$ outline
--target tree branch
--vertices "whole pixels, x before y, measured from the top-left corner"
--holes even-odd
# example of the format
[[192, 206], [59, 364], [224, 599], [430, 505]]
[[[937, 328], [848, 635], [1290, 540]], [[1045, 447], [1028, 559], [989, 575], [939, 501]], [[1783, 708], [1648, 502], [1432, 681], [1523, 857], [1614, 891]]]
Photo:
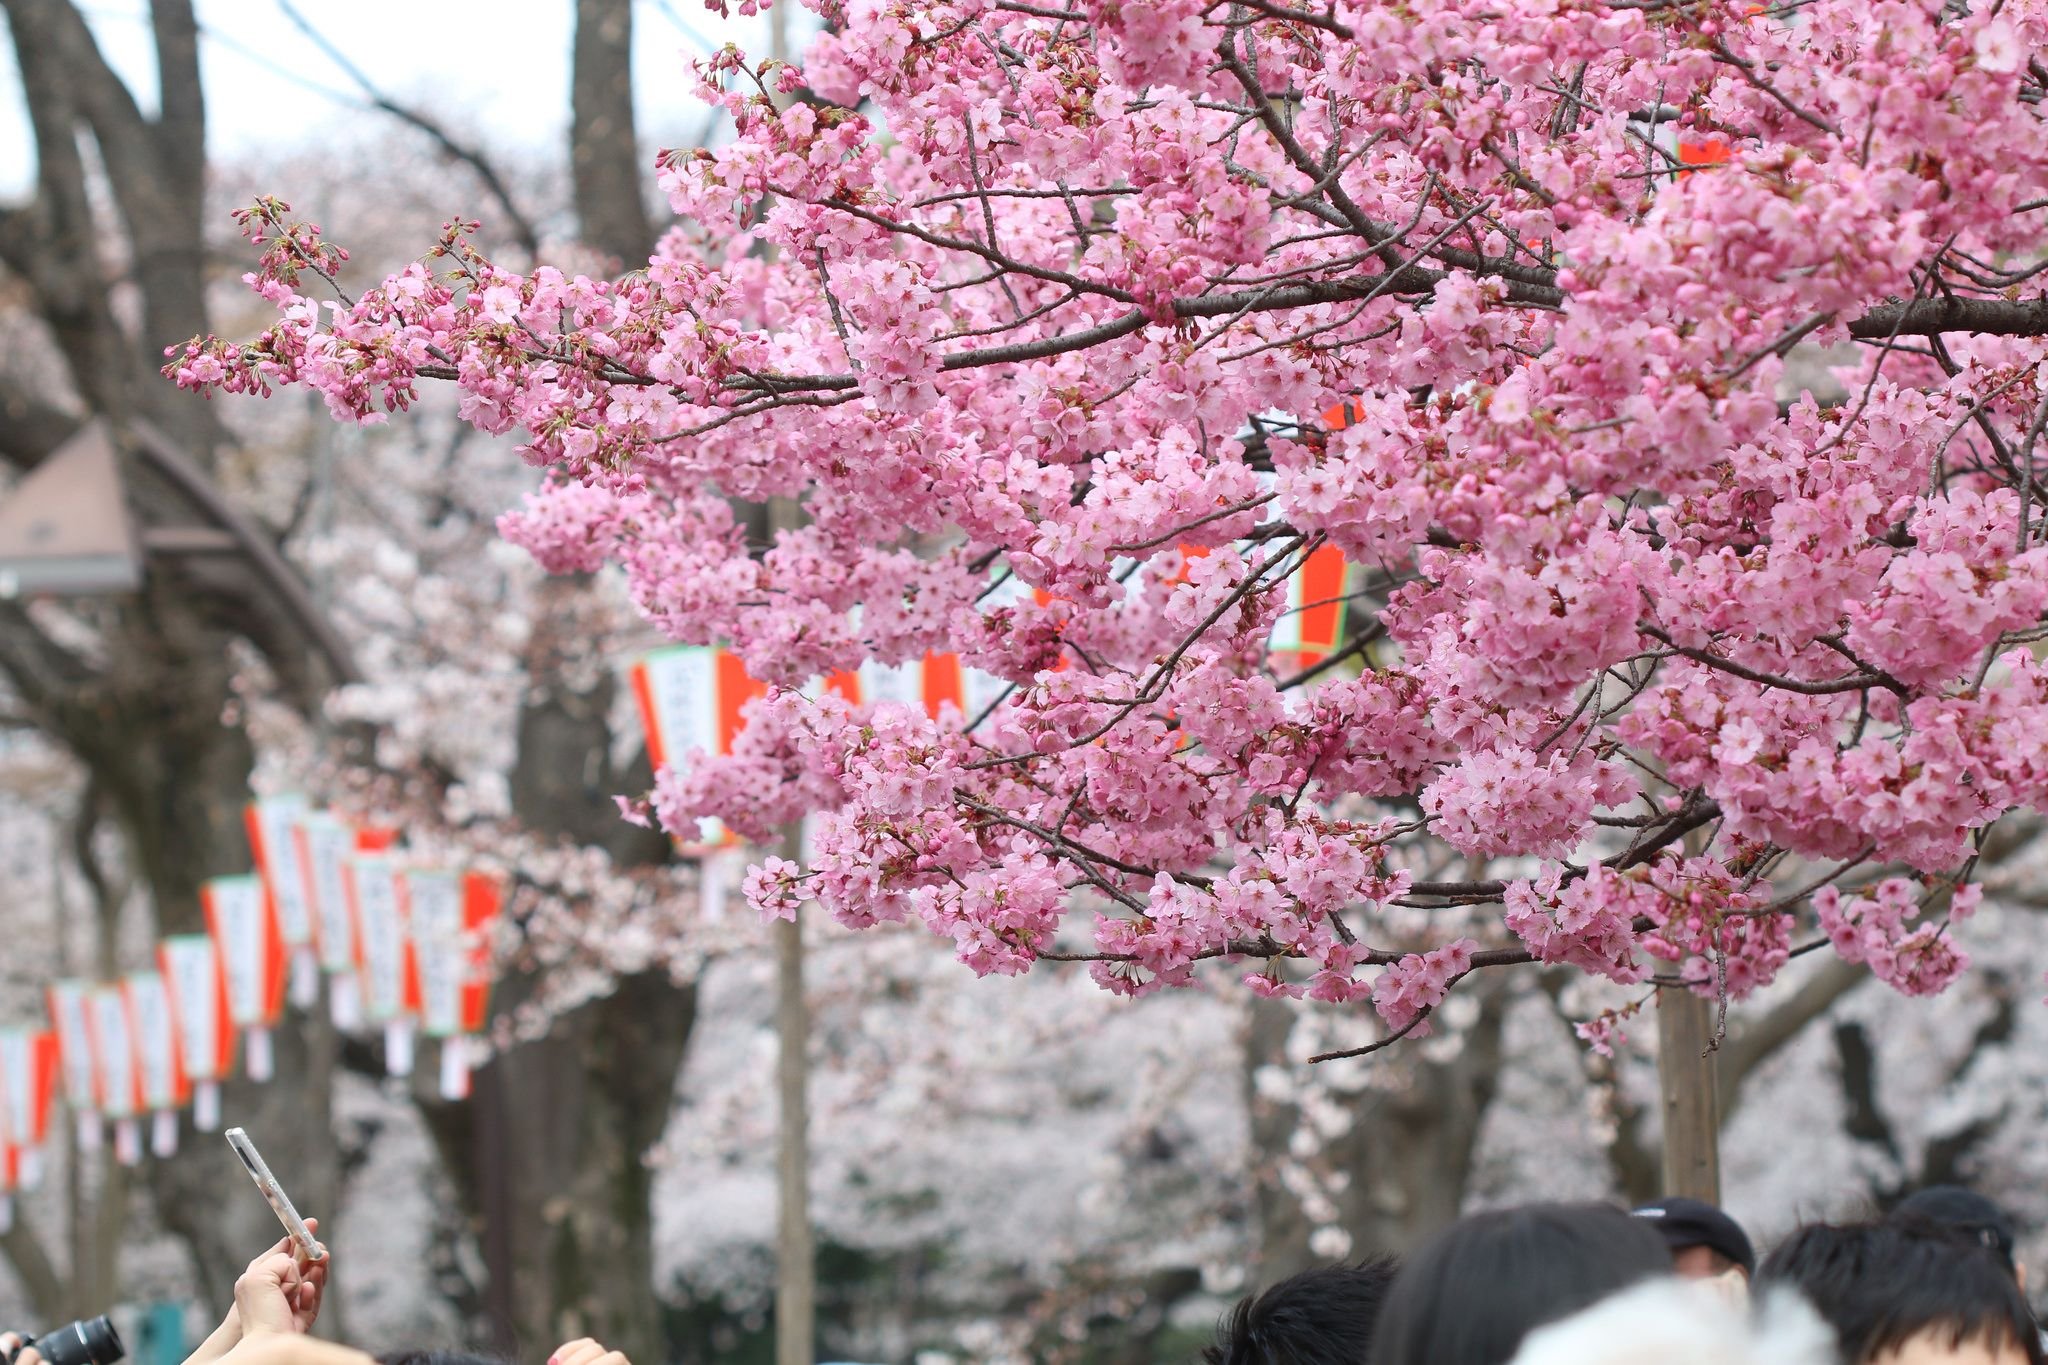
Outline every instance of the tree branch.
[[58, 704], [96, 679], [97, 673], [85, 661], [50, 638], [19, 603], [0, 600], [0, 672], [5, 672], [14, 690], [40, 720], [45, 719]]
[[66, 1307], [64, 1283], [38, 1233], [21, 1210], [17, 1209], [13, 1224], [0, 1238], [0, 1247], [19, 1278], [37, 1316], [47, 1322], [64, 1321]]
[[1950, 332], [1963, 332], [2026, 337], [2048, 335], [2048, 297], [2017, 301], [1961, 296], [1890, 302], [1874, 307], [1848, 325], [1849, 336], [1861, 340], [1882, 340], [1899, 336], [1930, 336]]
[[522, 212], [492, 162], [481, 150], [458, 142], [440, 123], [389, 98], [350, 59], [302, 16], [291, 0], [275, 0], [285, 17], [356, 84], [374, 107], [423, 133], [449, 156], [472, 169], [505, 215], [515, 240], [530, 258], [539, 255], [539, 236], [530, 219]]
[[1741, 1102], [1743, 1082], [1764, 1062], [1784, 1048], [1844, 996], [1868, 979], [1867, 969], [1832, 956], [1791, 995], [1726, 1042], [1720, 1050], [1718, 1070], [1720, 1119], [1725, 1126]]

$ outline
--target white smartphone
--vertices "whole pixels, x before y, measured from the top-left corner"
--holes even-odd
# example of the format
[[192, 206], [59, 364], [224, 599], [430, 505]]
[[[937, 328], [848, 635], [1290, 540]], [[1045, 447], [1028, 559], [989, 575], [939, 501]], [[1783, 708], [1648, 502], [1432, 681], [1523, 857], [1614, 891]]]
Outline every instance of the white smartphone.
[[326, 1248], [317, 1241], [268, 1167], [260, 1153], [242, 1128], [229, 1128], [224, 1135], [267, 1201], [276, 1213], [303, 1261], [310, 1263], [326, 1259]]

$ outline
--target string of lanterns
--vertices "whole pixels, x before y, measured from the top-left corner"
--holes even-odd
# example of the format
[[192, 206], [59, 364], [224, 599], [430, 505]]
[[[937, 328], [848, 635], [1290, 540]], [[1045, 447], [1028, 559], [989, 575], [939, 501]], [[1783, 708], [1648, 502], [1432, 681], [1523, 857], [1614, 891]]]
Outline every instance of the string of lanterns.
[[[396, 831], [353, 824], [294, 795], [252, 800], [244, 811], [255, 867], [249, 874], [211, 878], [201, 890], [207, 932], [171, 935], [158, 943], [155, 966], [103, 982], [68, 977], [47, 986], [48, 1025], [0, 1027], [0, 1232], [11, 1223], [13, 1193], [38, 1187], [60, 1092], [80, 1151], [98, 1150], [111, 1127], [115, 1158], [132, 1166], [148, 1151], [161, 1158], [176, 1154], [183, 1110], [200, 1132], [221, 1126], [220, 1086], [236, 1072], [261, 1083], [275, 1075], [274, 1033], [288, 1008], [310, 1012], [325, 997], [333, 1024], [346, 1033], [381, 1033], [387, 1074], [411, 1077], [421, 1034], [439, 1045], [439, 1092], [449, 1100], [465, 1099], [488, 1015], [492, 974], [487, 930], [503, 911], [502, 887], [488, 874], [427, 865], [398, 846]], [[680, 645], [651, 652], [627, 671], [654, 766], [676, 766], [693, 752], [730, 755], [747, 702], [766, 691], [729, 649]], [[971, 719], [990, 709], [1010, 685], [948, 654], [834, 675], [823, 684], [857, 704], [888, 700], [921, 707], [935, 718], [949, 705]], [[1276, 661], [1307, 668], [1334, 653], [1342, 636], [1349, 567], [1332, 546], [1314, 550], [1286, 584], [1288, 602], [1271, 641]], [[740, 841], [715, 821], [706, 821], [698, 839], [678, 846], [700, 857], [705, 914], [719, 915]], [[1051, 600], [1011, 579], [1001, 600]]]

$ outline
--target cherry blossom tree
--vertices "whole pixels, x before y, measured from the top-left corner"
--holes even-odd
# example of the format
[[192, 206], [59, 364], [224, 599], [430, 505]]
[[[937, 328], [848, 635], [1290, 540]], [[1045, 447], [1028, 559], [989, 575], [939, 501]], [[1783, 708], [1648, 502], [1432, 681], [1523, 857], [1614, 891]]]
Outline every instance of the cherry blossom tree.
[[[675, 640], [729, 643], [770, 689], [733, 754], [667, 769], [635, 811], [678, 831], [709, 815], [754, 838], [815, 812], [809, 866], [767, 859], [748, 886], [764, 913], [792, 916], [807, 897], [849, 926], [917, 918], [984, 974], [1080, 957], [1113, 992], [1182, 985], [1222, 958], [1258, 993], [1373, 1003], [1390, 1038], [1418, 1032], [1457, 983], [1481, 967], [1560, 963], [1625, 985], [1683, 984], [1727, 1002], [1772, 981], [1795, 953], [1826, 947], [1912, 996], [1941, 991], [1965, 965], [1949, 928], [1977, 904], [1976, 848], [1997, 820], [2044, 795], [2048, 682], [2036, 655], [2048, 582], [2035, 452], [2048, 418], [2038, 251], [2048, 187], [2042, 4], [1555, 0], [1314, 3], [965, 0], [928, 6], [819, 3], [830, 28], [797, 69], [728, 52], [700, 66], [703, 95], [732, 112], [732, 144], [664, 155], [659, 178], [682, 222], [622, 281], [505, 268], [454, 221], [427, 258], [359, 295], [339, 283], [344, 254], [273, 198], [243, 212], [277, 321], [251, 344], [195, 338], [165, 371], [199, 392], [310, 385], [342, 421], [374, 421], [446, 381], [482, 430], [520, 430], [551, 484], [502, 529], [554, 571], [623, 567], [639, 610]], [[999, 700], [939, 717], [807, 686], [833, 671], [952, 654], [998, 681]], [[1325, 545], [1351, 562], [1347, 642], [1311, 664], [1269, 648], [1288, 580]], [[1777, 401], [1785, 354], [1803, 342], [1855, 344], [1844, 402]], [[753, 556], [725, 497], [800, 497], [808, 520]], [[1603, 1044], [1632, 1005], [1587, 1024]]]

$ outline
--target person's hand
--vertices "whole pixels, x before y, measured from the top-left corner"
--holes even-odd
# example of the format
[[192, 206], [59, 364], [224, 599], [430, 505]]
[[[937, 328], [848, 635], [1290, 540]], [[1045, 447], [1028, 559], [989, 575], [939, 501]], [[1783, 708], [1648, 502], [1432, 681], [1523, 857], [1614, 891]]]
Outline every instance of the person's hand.
[[33, 1346], [24, 1346], [22, 1335], [12, 1332], [0, 1333], [0, 1361], [10, 1362], [10, 1365], [42, 1365], [41, 1357]]
[[601, 1344], [589, 1338], [580, 1338], [561, 1345], [549, 1358], [548, 1365], [630, 1365], [628, 1358], [621, 1352], [609, 1351]]
[[[235, 1306], [229, 1317], [237, 1323], [239, 1337], [246, 1338], [264, 1334], [303, 1334], [309, 1332], [317, 1318], [328, 1275], [329, 1259], [302, 1265], [294, 1253], [294, 1241], [288, 1236], [251, 1263], [235, 1285]], [[316, 1219], [307, 1219], [308, 1229], [317, 1228]], [[223, 1322], [223, 1333], [230, 1324]]]

